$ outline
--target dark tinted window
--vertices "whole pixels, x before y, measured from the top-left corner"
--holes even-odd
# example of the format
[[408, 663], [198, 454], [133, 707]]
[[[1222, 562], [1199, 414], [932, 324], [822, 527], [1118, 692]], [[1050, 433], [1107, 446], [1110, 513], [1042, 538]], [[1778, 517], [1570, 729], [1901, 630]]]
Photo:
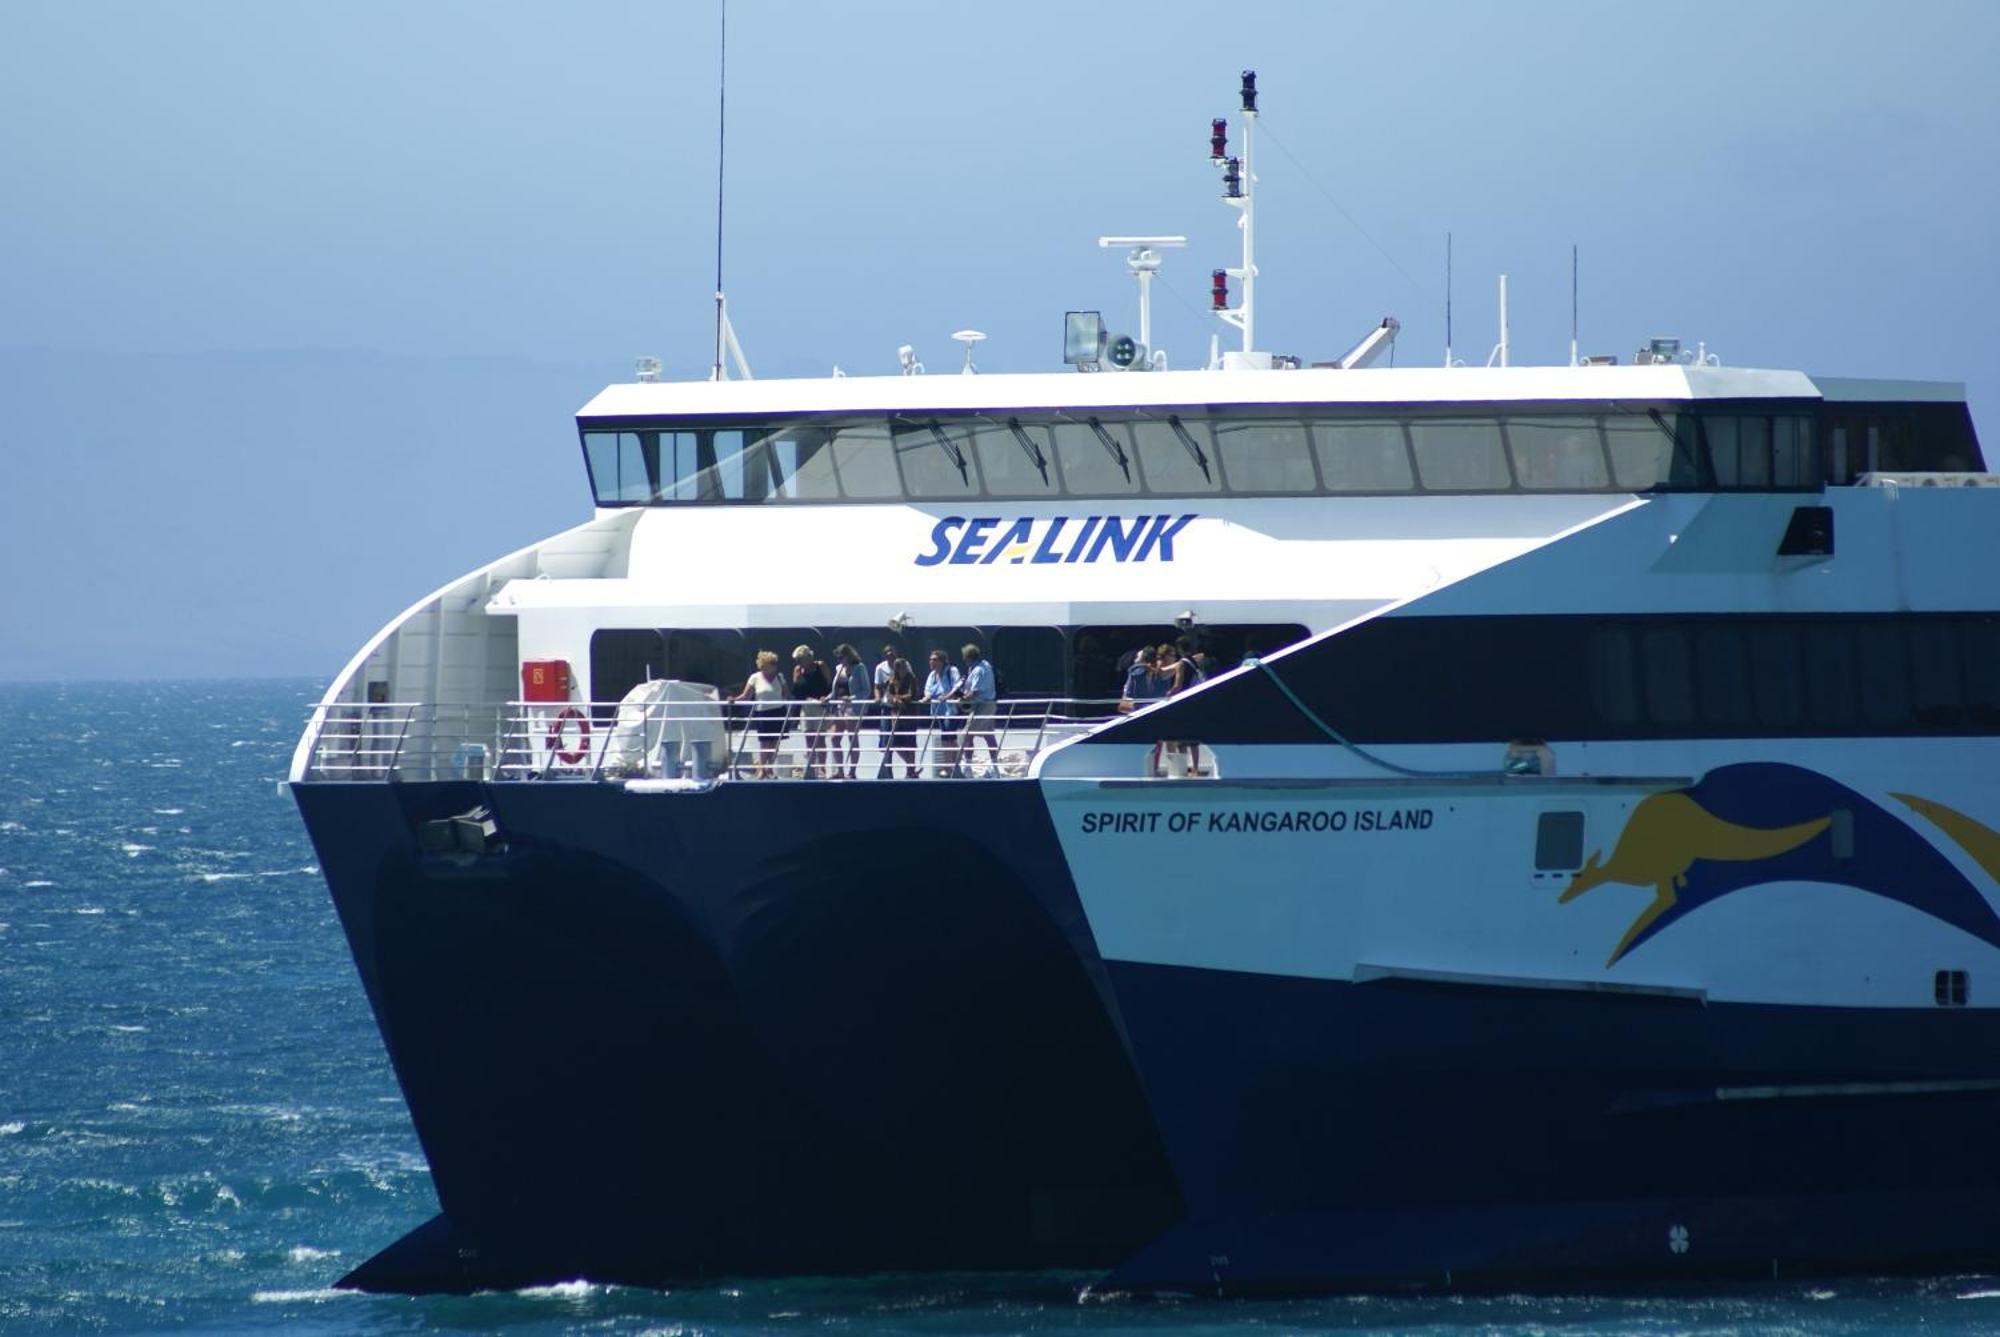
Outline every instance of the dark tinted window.
[[1636, 662], [1631, 633], [1623, 627], [1607, 627], [1597, 631], [1590, 637], [1590, 696], [1598, 717], [1612, 724], [1629, 726], [1640, 718], [1637, 687]]
[[597, 702], [619, 701], [632, 687], [649, 680], [668, 676], [665, 637], [657, 629], [602, 629], [593, 633], [590, 644], [591, 657], [588, 699]]
[[992, 630], [989, 652], [1005, 694], [1016, 697], [1054, 697], [1064, 694], [1065, 647], [1062, 632], [1054, 627], [1005, 627]]
[[1693, 685], [1686, 633], [1679, 626], [1648, 627], [1641, 635], [1641, 659], [1648, 716], [1652, 721], [1665, 726], [1684, 726], [1694, 721]]
[[1807, 625], [1804, 632], [1805, 670], [1809, 716], [1814, 725], [1848, 727], [1858, 721], [1858, 686], [1853, 638], [1847, 629], [1834, 624], [1816, 623]]
[[1578, 868], [1583, 864], [1584, 814], [1579, 811], [1542, 812], [1538, 817], [1535, 862], [1536, 871], [1566, 871]]
[[1949, 623], [1924, 622], [1911, 625], [1909, 641], [1913, 711], [1918, 723], [1935, 726], [1956, 725], [1963, 716], [1965, 703], [1958, 629]]
[[1799, 726], [1804, 720], [1804, 696], [1802, 685], [1798, 628], [1791, 623], [1753, 624], [1748, 631], [1752, 680], [1752, 694], [1757, 724], [1769, 729], [1786, 730]]
[[1742, 627], [1731, 624], [1715, 624], [1697, 627], [1695, 634], [1695, 667], [1700, 714], [1703, 721], [1721, 732], [1751, 726], [1753, 719], [1748, 651]]
[[746, 651], [744, 634], [735, 630], [673, 630], [665, 633], [667, 666], [667, 676], [684, 681], [704, 683], [731, 691], [742, 685], [755, 665]]
[[1901, 725], [1912, 717], [1912, 694], [1904, 628], [1885, 620], [1857, 624], [1853, 629], [1856, 652], [1857, 677], [1862, 719], [1868, 724], [1892, 727]]

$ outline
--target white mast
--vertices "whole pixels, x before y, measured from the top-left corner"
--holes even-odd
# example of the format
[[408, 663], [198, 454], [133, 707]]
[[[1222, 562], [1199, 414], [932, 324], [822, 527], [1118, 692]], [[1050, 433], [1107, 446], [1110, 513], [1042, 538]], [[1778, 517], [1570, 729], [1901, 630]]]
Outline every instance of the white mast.
[[1241, 109], [1244, 119], [1244, 141], [1241, 159], [1226, 156], [1226, 122], [1217, 119], [1212, 126], [1211, 159], [1224, 173], [1224, 201], [1240, 210], [1238, 225], [1242, 233], [1243, 253], [1241, 267], [1217, 271], [1241, 282], [1241, 303], [1233, 309], [1226, 306], [1226, 293], [1217, 285], [1215, 314], [1224, 322], [1237, 328], [1242, 332], [1242, 352], [1246, 366], [1255, 347], [1254, 320], [1254, 291], [1257, 272], [1254, 261], [1254, 126], [1257, 116], [1255, 72], [1249, 69], [1242, 72]]
[[1510, 365], [1510, 348], [1507, 294], [1507, 275], [1503, 273], [1499, 277], [1498, 289], [1499, 293], [1499, 340], [1486, 362], [1489, 367], [1497, 365], [1504, 368]]

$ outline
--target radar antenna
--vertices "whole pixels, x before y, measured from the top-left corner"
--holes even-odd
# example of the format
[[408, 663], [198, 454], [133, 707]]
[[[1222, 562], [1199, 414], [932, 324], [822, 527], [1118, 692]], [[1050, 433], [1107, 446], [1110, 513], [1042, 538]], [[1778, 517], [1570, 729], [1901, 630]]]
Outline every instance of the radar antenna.
[[1126, 261], [1139, 285], [1138, 360], [1133, 369], [1165, 370], [1166, 362], [1164, 350], [1153, 350], [1150, 317], [1150, 290], [1152, 282], [1164, 261], [1158, 250], [1186, 247], [1186, 236], [1099, 236], [1098, 245], [1104, 249], [1128, 248]]

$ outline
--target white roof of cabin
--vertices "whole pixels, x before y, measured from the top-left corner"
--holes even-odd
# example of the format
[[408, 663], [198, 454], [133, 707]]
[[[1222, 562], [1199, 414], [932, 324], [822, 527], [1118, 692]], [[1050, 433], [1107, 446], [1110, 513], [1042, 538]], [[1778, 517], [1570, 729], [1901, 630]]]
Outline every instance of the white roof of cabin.
[[1464, 403], [1765, 398], [1819, 399], [1817, 384], [1803, 372], [1675, 365], [1483, 368], [1427, 367], [1077, 374], [1059, 373], [842, 377], [773, 380], [624, 383], [607, 387], [579, 411], [579, 418], [755, 417], [803, 413], [982, 412], [1219, 405]]

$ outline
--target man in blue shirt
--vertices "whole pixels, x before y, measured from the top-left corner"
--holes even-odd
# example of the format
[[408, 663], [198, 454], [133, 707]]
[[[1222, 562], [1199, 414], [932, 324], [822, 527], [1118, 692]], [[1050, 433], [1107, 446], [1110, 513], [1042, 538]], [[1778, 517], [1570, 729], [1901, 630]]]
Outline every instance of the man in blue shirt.
[[998, 774], [999, 748], [993, 722], [997, 697], [997, 679], [993, 667], [984, 658], [980, 646], [971, 642], [961, 649], [966, 670], [956, 695], [967, 715], [960, 733], [959, 764], [962, 774], [969, 773], [973, 755], [973, 743], [982, 736], [987, 742], [990, 772]]

